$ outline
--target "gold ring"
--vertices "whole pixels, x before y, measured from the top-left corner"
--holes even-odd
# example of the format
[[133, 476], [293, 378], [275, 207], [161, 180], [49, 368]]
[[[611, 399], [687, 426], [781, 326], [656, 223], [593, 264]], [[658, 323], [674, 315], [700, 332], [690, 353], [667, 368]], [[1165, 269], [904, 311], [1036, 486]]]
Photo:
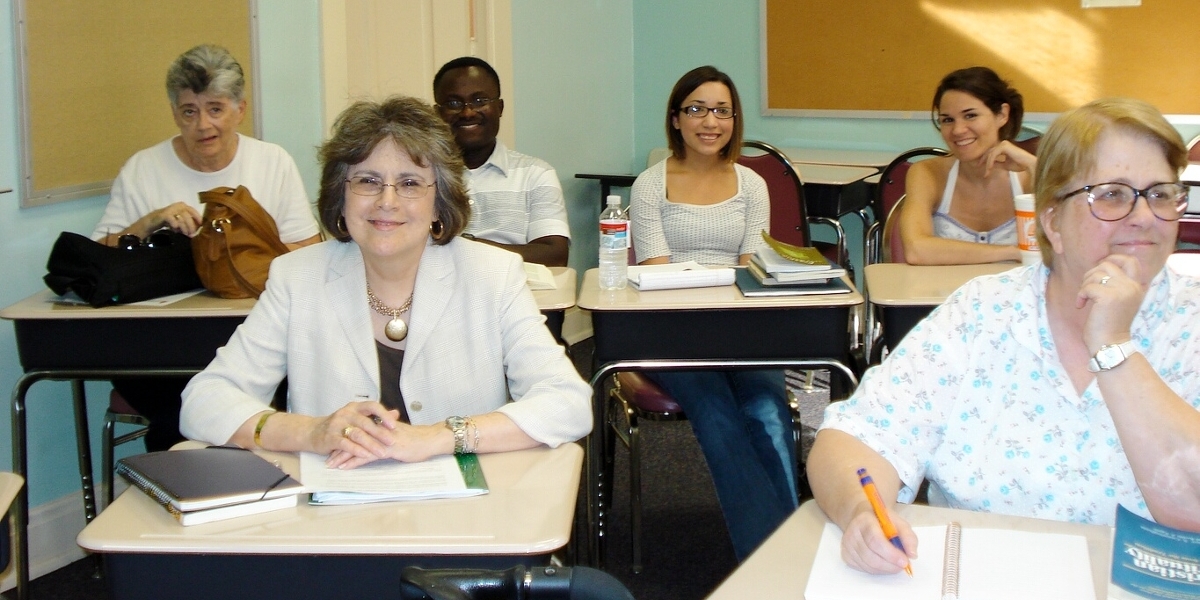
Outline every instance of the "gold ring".
[[352, 431], [357, 428], [352, 425], [349, 425], [342, 430], [342, 436], [348, 439]]

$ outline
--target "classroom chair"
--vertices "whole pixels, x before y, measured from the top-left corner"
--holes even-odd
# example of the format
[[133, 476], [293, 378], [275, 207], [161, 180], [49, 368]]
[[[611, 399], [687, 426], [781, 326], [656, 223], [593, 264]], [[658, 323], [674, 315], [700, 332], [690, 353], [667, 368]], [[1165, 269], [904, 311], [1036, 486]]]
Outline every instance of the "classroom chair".
[[[745, 140], [743, 144], [743, 152], [737, 162], [753, 170], [762, 177], [768, 186], [771, 208], [769, 227], [771, 236], [788, 244], [816, 247], [828, 258], [852, 273], [845, 244], [845, 233], [838, 221], [828, 217], [808, 216], [805, 201], [803, 183], [797, 171], [784, 153], [770, 144], [754, 140]], [[831, 227], [836, 235], [836, 244], [812, 241], [810, 224], [819, 224]]]
[[[928, 158], [948, 155], [948, 151], [934, 147], [918, 147], [900, 154], [881, 172], [874, 205], [880, 208], [882, 217], [870, 226], [865, 233], [866, 247], [865, 264], [873, 264], [883, 262], [905, 262], [902, 240], [896, 231], [900, 206], [905, 196], [905, 183], [907, 172], [914, 162]], [[864, 349], [868, 365], [878, 364], [882, 355], [882, 326], [881, 315], [869, 304], [869, 289], [863, 291], [867, 298]]]
[[[1200, 249], [1195, 248], [1194, 246], [1200, 245], [1200, 217], [1185, 215], [1179, 222], [1177, 252], [1194, 253], [1200, 253]], [[1178, 248], [1179, 244], [1189, 244], [1194, 247]]]
[[1187, 143], [1188, 155], [1188, 162], [1200, 163], [1200, 135], [1195, 136]]
[[1027, 125], [1022, 125], [1014, 141], [1015, 144], [1031, 154], [1036, 155], [1043, 133], [1042, 131], [1034, 127]]
[[[658, 421], [675, 421], [686, 420], [686, 414], [676, 401], [656, 383], [640, 372], [619, 372], [614, 375], [607, 401], [605, 426], [610, 427], [615, 435], [605, 435], [604, 461], [606, 473], [613, 474], [616, 442], [618, 438], [629, 451], [629, 480], [632, 568], [634, 573], [641, 573], [643, 565], [640, 540], [642, 527], [641, 480], [641, 446], [639, 424], [641, 420]], [[798, 400], [789, 388], [787, 395], [793, 426], [793, 439], [797, 461], [797, 492], [799, 498], [807, 498], [809, 494], [801, 450], [801, 420]]]
[[[109, 405], [105, 413], [102, 446], [102, 459], [103, 485], [106, 496], [106, 507], [112, 504], [114, 497], [114, 455], [115, 447], [145, 436], [148, 431], [149, 421], [135, 410], [114, 388], [110, 392]], [[115, 436], [115, 426], [118, 422], [140, 426], [129, 432], [119, 436]]]

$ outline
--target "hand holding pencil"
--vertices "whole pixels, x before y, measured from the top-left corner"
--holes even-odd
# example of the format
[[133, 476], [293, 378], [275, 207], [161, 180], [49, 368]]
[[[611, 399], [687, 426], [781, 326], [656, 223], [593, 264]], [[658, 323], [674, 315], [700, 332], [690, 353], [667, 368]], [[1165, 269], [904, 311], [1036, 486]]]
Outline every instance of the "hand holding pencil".
[[860, 469], [857, 474], [865, 496], [871, 509], [860, 513], [847, 525], [843, 535], [843, 558], [849, 566], [870, 573], [893, 573], [901, 569], [911, 574], [910, 556], [915, 557], [915, 552], [910, 554], [908, 550], [916, 550], [916, 541], [907, 523], [899, 519], [893, 521], [880, 494], [866, 469]]

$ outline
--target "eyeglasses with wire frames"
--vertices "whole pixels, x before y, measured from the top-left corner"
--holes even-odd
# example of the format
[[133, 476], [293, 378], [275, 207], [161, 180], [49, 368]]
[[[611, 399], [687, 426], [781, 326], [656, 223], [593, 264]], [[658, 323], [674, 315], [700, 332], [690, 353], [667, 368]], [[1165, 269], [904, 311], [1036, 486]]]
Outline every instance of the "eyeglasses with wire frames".
[[1169, 182], [1157, 183], [1146, 188], [1139, 190], [1128, 184], [1116, 182], [1107, 182], [1083, 187], [1065, 194], [1060, 198], [1065, 199], [1081, 193], [1086, 193], [1090, 212], [1097, 219], [1109, 222], [1122, 220], [1133, 212], [1138, 196], [1144, 198], [1155, 217], [1164, 221], [1175, 221], [1180, 219], [1188, 204], [1188, 186], [1178, 182]]
[[410, 199], [418, 199], [424, 197], [430, 188], [434, 187], [434, 184], [429, 184], [418, 178], [405, 178], [393, 184], [384, 183], [381, 178], [370, 176], [357, 176], [345, 180], [352, 192], [361, 196], [377, 196], [383, 193], [384, 187], [393, 187], [398, 196]]
[[693, 104], [679, 109], [681, 113], [693, 118], [702, 119], [706, 117], [710, 112], [718, 119], [724, 120], [733, 118], [736, 114], [732, 107], [723, 106], [713, 107], [709, 107], [697, 104]]
[[490, 98], [476, 98], [464, 101], [453, 99], [437, 105], [439, 109], [448, 114], [459, 114], [468, 107], [475, 111], [480, 111], [491, 104], [499, 100], [498, 98], [494, 99]]

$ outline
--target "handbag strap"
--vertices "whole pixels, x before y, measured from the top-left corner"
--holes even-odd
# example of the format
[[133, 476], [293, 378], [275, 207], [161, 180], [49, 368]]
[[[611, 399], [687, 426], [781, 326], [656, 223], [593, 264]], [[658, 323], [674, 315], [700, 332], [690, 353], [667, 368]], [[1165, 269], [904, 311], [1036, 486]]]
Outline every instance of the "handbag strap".
[[233, 260], [232, 252], [229, 246], [229, 240], [228, 236], [220, 235], [221, 243], [224, 247], [223, 258], [236, 282], [242, 290], [256, 298], [262, 294], [264, 290], [255, 285], [241, 273], [238, 267], [237, 262]]
[[218, 204], [231, 210], [244, 219], [259, 237], [267, 241], [277, 253], [284, 254], [289, 251], [286, 245], [280, 240], [277, 227], [272, 219], [244, 186], [239, 186], [235, 189], [226, 187], [218, 188], [200, 193], [200, 202]]

